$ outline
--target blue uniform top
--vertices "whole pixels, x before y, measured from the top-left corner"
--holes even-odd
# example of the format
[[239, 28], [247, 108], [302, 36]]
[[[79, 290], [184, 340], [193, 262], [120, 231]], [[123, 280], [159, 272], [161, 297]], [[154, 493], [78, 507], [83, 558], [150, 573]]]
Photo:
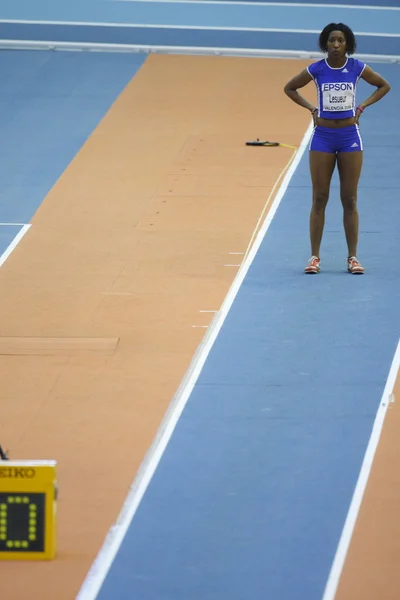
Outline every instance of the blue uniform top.
[[355, 116], [356, 100], [356, 86], [359, 79], [366, 66], [364, 63], [353, 58], [347, 58], [346, 64], [339, 68], [330, 67], [325, 58], [306, 67], [309, 73], [313, 79], [316, 85], [318, 98], [318, 116], [325, 119], [346, 118]]

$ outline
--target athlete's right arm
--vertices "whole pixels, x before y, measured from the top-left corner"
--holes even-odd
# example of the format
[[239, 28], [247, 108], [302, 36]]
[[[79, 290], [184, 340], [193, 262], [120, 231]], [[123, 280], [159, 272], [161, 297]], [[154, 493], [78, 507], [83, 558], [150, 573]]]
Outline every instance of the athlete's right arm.
[[305, 86], [313, 80], [310, 74], [307, 69], [305, 69], [291, 79], [284, 87], [284, 91], [287, 96], [294, 102], [310, 111], [313, 114], [317, 110], [315, 106], [311, 105], [304, 97], [299, 94], [297, 90]]

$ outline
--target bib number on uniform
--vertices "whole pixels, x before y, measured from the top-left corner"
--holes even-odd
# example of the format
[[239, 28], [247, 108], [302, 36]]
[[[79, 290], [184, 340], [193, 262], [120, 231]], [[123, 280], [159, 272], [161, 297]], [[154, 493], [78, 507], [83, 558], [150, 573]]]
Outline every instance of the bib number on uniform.
[[331, 112], [352, 110], [354, 106], [354, 92], [355, 92], [353, 83], [349, 82], [345, 82], [341, 83], [326, 83], [322, 84], [322, 89], [323, 111]]

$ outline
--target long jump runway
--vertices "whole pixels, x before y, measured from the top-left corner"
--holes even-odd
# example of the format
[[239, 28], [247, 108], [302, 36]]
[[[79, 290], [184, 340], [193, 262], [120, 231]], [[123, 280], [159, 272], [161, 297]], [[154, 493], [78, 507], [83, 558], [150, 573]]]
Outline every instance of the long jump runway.
[[[277, 60], [266, 69], [260, 59], [175, 57], [130, 58], [126, 55], [59, 55], [49, 62], [33, 52], [2, 59], [12, 96], [3, 98], [3, 131], [25, 145], [18, 168], [19, 145], [10, 146], [1, 190], [0, 227], [4, 322], [1, 336], [97, 336], [121, 336], [115, 356], [11, 356], [1, 350], [3, 432], [19, 451], [57, 449], [60, 466], [60, 554], [50, 565], [0, 564], [0, 578], [11, 600], [22, 600], [24, 585], [14, 579], [18, 571], [36, 582], [35, 599], [76, 598], [80, 600], [248, 600], [377, 600], [398, 600], [399, 460], [400, 267], [399, 192], [400, 136], [396, 130], [400, 77], [398, 64], [380, 64], [375, 67], [393, 85], [390, 95], [363, 114], [364, 167], [359, 190], [360, 230], [359, 258], [367, 269], [363, 278], [346, 273], [346, 253], [337, 176], [333, 182], [322, 249], [322, 272], [313, 278], [302, 275], [308, 255], [308, 222], [311, 193], [307, 157], [308, 120], [299, 108], [282, 102], [282, 81], [299, 70], [301, 61]], [[273, 185], [292, 154], [288, 149], [243, 147], [246, 136], [272, 136], [299, 148], [251, 248], [238, 266]], [[33, 80], [23, 92], [40, 111], [14, 104], [18, 89], [13, 73], [22, 67]], [[115, 457], [98, 455], [104, 433], [115, 442]], [[215, 317], [191, 329], [193, 306]], [[41, 162], [33, 149], [49, 118], [51, 123], [40, 150]], [[248, 91], [267, 71], [274, 85], [263, 79], [256, 99]], [[63, 151], [53, 144], [52, 129], [64, 143]], [[361, 82], [357, 97], [363, 98], [371, 91]], [[22, 169], [24, 185], [15, 185], [17, 170]], [[17, 123], [22, 113], [29, 136]], [[391, 34], [386, 52], [391, 54], [395, 36]], [[85, 501], [90, 489], [95, 508]], [[21, 21], [29, 5], [21, 2]], [[77, 275], [79, 262], [87, 274]]]

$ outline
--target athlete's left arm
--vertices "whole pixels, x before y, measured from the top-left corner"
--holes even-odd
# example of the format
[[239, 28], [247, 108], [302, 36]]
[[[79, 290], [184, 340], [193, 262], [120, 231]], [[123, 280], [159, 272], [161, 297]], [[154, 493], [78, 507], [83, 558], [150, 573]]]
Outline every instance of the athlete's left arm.
[[359, 104], [363, 109], [375, 103], [384, 97], [390, 90], [390, 84], [378, 73], [374, 71], [367, 65], [366, 65], [361, 75], [361, 78], [371, 85], [377, 88], [366, 100]]

